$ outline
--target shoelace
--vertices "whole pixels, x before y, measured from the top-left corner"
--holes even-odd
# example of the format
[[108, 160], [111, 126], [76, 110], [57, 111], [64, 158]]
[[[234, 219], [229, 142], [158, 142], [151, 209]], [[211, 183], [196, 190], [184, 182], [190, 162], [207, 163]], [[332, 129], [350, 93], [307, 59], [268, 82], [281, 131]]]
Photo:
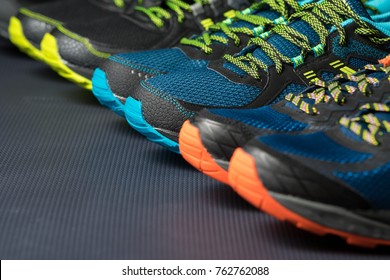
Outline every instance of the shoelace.
[[[182, 44], [197, 47], [207, 54], [211, 54], [213, 51], [211, 44], [215, 42], [221, 43], [227, 45], [230, 38], [237, 47], [242, 42], [237, 34], [240, 33], [245, 34], [251, 37], [255, 37], [264, 32], [267, 27], [273, 27], [279, 24], [286, 23], [286, 19], [290, 16], [288, 5], [296, 11], [300, 9], [299, 4], [294, 0], [263, 0], [254, 4], [249, 8], [242, 11], [236, 11], [234, 17], [223, 21], [209, 27], [208, 31], [197, 37], [192, 39], [184, 38], [181, 41]], [[278, 12], [281, 14], [280, 18], [273, 20], [253, 14], [263, 9], [267, 4], [270, 8], [270, 9]], [[257, 27], [252, 29], [247, 27], [234, 27], [230, 25], [238, 21], [243, 21], [251, 24]], [[227, 36], [220, 35], [216, 35], [217, 32], [221, 32]]]
[[[329, 34], [328, 25], [334, 26], [340, 34], [340, 39], [338, 43], [342, 46], [346, 44], [346, 32], [344, 28], [341, 24], [346, 18], [354, 20], [359, 26], [355, 31], [356, 34], [368, 36], [370, 40], [376, 44], [383, 44], [389, 42], [390, 38], [382, 38], [379, 31], [370, 27], [367, 23], [362, 20], [341, 0], [328, 0], [321, 3], [313, 3], [304, 5], [301, 10], [290, 17], [290, 21], [298, 18], [306, 22], [318, 35], [321, 43], [313, 47], [311, 46], [308, 38], [294, 29], [287, 25], [278, 25], [271, 30], [260, 35], [260, 37], [255, 38], [250, 41], [253, 47], [260, 47], [275, 64], [277, 72], [281, 73], [283, 69], [283, 63], [292, 64], [296, 67], [304, 63], [305, 58], [308, 53], [314, 53], [315, 56], [319, 56], [324, 53], [326, 45], [326, 40]], [[253, 48], [248, 48], [248, 52], [238, 56], [224, 55], [225, 59], [256, 79], [260, 80], [259, 69], [267, 70], [268, 66], [261, 60], [253, 56]], [[290, 58], [283, 55], [276, 47], [272, 45], [266, 40], [272, 33], [276, 33], [301, 49], [301, 53], [298, 57]]]
[[359, 116], [350, 118], [346, 117], [341, 118], [339, 122], [343, 126], [347, 128], [360, 137], [365, 141], [372, 145], [376, 146], [380, 145], [378, 138], [385, 133], [390, 133], [390, 122], [381, 118], [376, 116], [377, 113], [385, 113], [390, 114], [390, 105], [383, 103], [375, 103], [371, 104], [366, 104], [359, 109], [362, 111]]
[[[168, 20], [171, 18], [171, 14], [167, 10], [159, 6], [151, 7], [135, 6], [135, 10], [143, 13], [147, 15], [151, 20], [158, 28], [162, 28], [164, 25], [164, 20]], [[191, 5], [181, 0], [165, 0], [164, 2], [168, 8], [176, 13], [179, 22], [183, 22], [185, 18], [185, 11], [192, 13]], [[194, 2], [203, 5], [210, 3], [208, 0], [194, 0]]]
[[[390, 71], [390, 67], [388, 65], [387, 67], [379, 65], [367, 65], [362, 72], [355, 74], [339, 74], [333, 81], [327, 82], [318, 79], [313, 81], [313, 85], [317, 87], [314, 91], [297, 95], [291, 93], [286, 96], [285, 99], [293, 104], [308, 115], [314, 115], [320, 113], [316, 107], [319, 103], [328, 103], [333, 99], [336, 103], [340, 105], [344, 104], [346, 100], [346, 95], [343, 93], [353, 94], [359, 90], [362, 93], [367, 96], [371, 95], [372, 91], [369, 85], [378, 84], [380, 81], [376, 78], [367, 76], [369, 73], [382, 71], [389, 75]], [[314, 104], [304, 101], [308, 99], [314, 100]], [[348, 84], [348, 82], [353, 82], [357, 84], [357, 87]]]

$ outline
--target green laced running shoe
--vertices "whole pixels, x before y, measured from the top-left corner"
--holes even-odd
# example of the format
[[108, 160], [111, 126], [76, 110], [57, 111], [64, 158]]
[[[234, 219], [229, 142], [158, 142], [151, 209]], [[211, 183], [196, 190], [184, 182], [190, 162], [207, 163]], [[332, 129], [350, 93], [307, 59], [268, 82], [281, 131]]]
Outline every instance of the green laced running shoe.
[[390, 46], [390, 15], [386, 14], [372, 18], [359, 0], [327, 0], [318, 3], [308, 4], [290, 18], [290, 24], [280, 24], [274, 27], [271, 32], [266, 32], [251, 40], [252, 45], [237, 55], [225, 55], [225, 60], [210, 62], [208, 67], [194, 71], [185, 71], [156, 76], [141, 82], [136, 90], [137, 98], [128, 97], [125, 107], [125, 115], [130, 125], [151, 140], [165, 146], [174, 151], [178, 151], [178, 134], [184, 122], [203, 109], [207, 109], [224, 124], [238, 115], [241, 110], [248, 111], [248, 123], [257, 115], [250, 113], [256, 108], [282, 100], [290, 93], [298, 93], [306, 89], [312, 80], [317, 78], [327, 81], [342, 73], [351, 74], [368, 64], [376, 64], [377, 60], [386, 56]]
[[92, 88], [91, 81], [93, 71], [112, 54], [175, 46], [183, 36], [188, 36], [199, 33], [206, 27], [213, 22], [224, 18], [224, 14], [232, 8], [229, 3], [240, 6], [249, 6], [246, 0], [238, 1], [212, 0], [197, 0], [193, 1], [175, 0], [154, 1], [148, 0], [135, 7], [133, 13], [124, 13], [120, 16], [114, 15], [104, 17], [93, 21], [80, 23], [72, 23], [57, 27], [51, 34], [47, 34], [42, 42], [42, 47], [47, 63], [62, 76], [88, 89]]
[[128, 96], [136, 98], [136, 89], [140, 82], [150, 77], [168, 73], [194, 70], [206, 67], [210, 61], [218, 60], [225, 54], [233, 54], [238, 52], [247, 45], [249, 40], [274, 27], [279, 24], [286, 24], [289, 17], [301, 8], [300, 4], [295, 0], [263, 0], [255, 2], [251, 7], [241, 11], [230, 11], [227, 16], [234, 16], [209, 27], [208, 30], [197, 36], [183, 38], [180, 43], [173, 48], [113, 55], [97, 69], [93, 79], [94, 94], [100, 102], [121, 116], [124, 116], [124, 104]]
[[[15, 11], [10, 20], [9, 25], [9, 37], [12, 43], [16, 45], [21, 51], [38, 60], [43, 60], [43, 56], [40, 47], [41, 42], [45, 34], [50, 32], [56, 27], [62, 24], [73, 22], [88, 22], [97, 19], [103, 18], [113, 13], [117, 15], [125, 9], [131, 9], [131, 4], [136, 0], [98, 0], [92, 1], [66, 0], [46, 2], [39, 0], [23, 0], [22, 5], [18, 13]], [[6, 0], [5, 9], [9, 5], [15, 7], [15, 3], [20, 2], [15, 0]], [[27, 7], [22, 6], [27, 3], [34, 4]], [[4, 12], [2, 5], [2, 13]]]

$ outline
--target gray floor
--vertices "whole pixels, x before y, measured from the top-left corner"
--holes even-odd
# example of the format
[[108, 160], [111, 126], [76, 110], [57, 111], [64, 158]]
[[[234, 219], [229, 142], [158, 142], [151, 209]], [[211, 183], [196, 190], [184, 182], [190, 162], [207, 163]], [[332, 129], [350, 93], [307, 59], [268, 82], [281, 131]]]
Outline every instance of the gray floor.
[[390, 250], [383, 248], [374, 251], [350, 247], [337, 238], [329, 237], [321, 238], [299, 230], [288, 224], [282, 223], [257, 211], [237, 196], [228, 187], [213, 181], [192, 169], [181, 158], [147, 141], [130, 129], [126, 122], [108, 110], [100, 106], [91, 94], [63, 80], [45, 66], [22, 55], [6, 41], [0, 40], [0, 259], [385, 259], [390, 259]]

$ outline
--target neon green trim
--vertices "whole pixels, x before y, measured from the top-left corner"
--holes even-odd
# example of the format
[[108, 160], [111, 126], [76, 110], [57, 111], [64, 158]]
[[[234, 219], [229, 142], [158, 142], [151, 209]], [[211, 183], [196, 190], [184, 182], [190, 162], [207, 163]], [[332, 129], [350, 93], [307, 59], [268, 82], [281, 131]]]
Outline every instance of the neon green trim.
[[11, 17], [9, 27], [9, 38], [12, 43], [16, 46], [17, 46], [19, 50], [28, 55], [34, 59], [41, 61], [45, 60], [44, 59], [42, 52], [37, 48], [33, 45], [30, 42], [25, 36], [24, 34], [22, 25], [19, 19], [15, 17]]
[[106, 59], [111, 56], [111, 54], [99, 51], [94, 48], [89, 41], [89, 40], [81, 36], [70, 31], [61, 25], [57, 27], [58, 30], [67, 36], [73, 39], [78, 41], [84, 45], [90, 53], [98, 57]]
[[120, 8], [124, 8], [125, 6], [125, 2], [122, 0], [114, 0], [115, 5]]
[[61, 22], [56, 20], [38, 13], [33, 12], [25, 8], [22, 8], [18, 11], [22, 14], [35, 19], [46, 22], [47, 23], [54, 26], [57, 26], [63, 23]]
[[336, 61], [335, 61], [329, 64], [331, 66], [333, 66], [341, 62], [342, 61], [338, 60]]
[[342, 68], [341, 67], [340, 71], [347, 74], [355, 74], [356, 72], [355, 70], [346, 66]]
[[47, 64], [51, 66], [51, 68], [61, 76], [80, 86], [89, 90], [93, 89], [92, 88], [92, 81], [76, 73], [72, 70], [66, 65], [65, 65], [60, 56], [58, 50], [57, 42], [55, 37], [48, 32], [44, 37], [42, 41], [41, 46], [42, 52], [44, 56], [44, 60]]

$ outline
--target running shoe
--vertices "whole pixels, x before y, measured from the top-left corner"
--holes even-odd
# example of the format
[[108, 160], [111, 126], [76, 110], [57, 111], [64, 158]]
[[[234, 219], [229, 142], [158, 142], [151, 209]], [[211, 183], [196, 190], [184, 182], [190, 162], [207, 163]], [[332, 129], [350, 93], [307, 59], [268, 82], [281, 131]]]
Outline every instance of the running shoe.
[[339, 74], [334, 80], [327, 82], [318, 79], [314, 81], [314, 85], [302, 93], [296, 95], [292, 94], [287, 95], [284, 100], [274, 104], [254, 109], [237, 110], [227, 109], [203, 110], [193, 118], [185, 122], [181, 130], [179, 140], [181, 153], [186, 160], [196, 168], [206, 174], [224, 183], [228, 183], [228, 168], [230, 159], [235, 149], [243, 146], [254, 137], [281, 133], [286, 134], [296, 134], [309, 133], [319, 130], [323, 130], [334, 125], [343, 115], [350, 114], [356, 111], [363, 103], [381, 101], [385, 92], [383, 88], [388, 86], [390, 67], [386, 67], [386, 62], [390, 60], [390, 56], [377, 65], [368, 65], [361, 71], [354, 74]]
[[243, 109], [256, 108], [283, 100], [290, 93], [298, 93], [306, 89], [312, 79], [319, 78], [328, 82], [339, 73], [351, 74], [368, 64], [376, 64], [377, 60], [386, 56], [390, 45], [390, 15], [381, 17], [379, 21], [374, 21], [370, 16], [360, 0], [328, 0], [317, 3], [305, 5], [302, 10], [292, 16], [292, 22], [287, 25], [281, 24], [251, 40], [252, 45], [246, 48], [238, 55], [226, 55], [224, 60], [212, 61], [207, 68], [189, 72], [178, 72], [156, 76], [141, 82], [137, 90], [137, 100], [131, 97], [126, 100], [125, 115], [130, 125], [151, 140], [178, 152], [178, 135], [181, 127], [185, 121], [204, 108], [226, 108]]
[[209, 27], [207, 31], [198, 36], [182, 39], [180, 43], [174, 48], [114, 55], [101, 65], [96, 71], [93, 80], [93, 91], [100, 103], [108, 107], [119, 115], [124, 117], [124, 106], [126, 99], [130, 96], [136, 99], [135, 90], [141, 81], [153, 76], [179, 71], [187, 71], [207, 67], [208, 62], [219, 59], [226, 53], [235, 54], [247, 45], [250, 39], [262, 33], [279, 24], [285, 24], [290, 15], [300, 8], [296, 0], [261, 0], [242, 11], [235, 11], [231, 13], [234, 17], [225, 20]]
[[132, 14], [114, 15], [86, 23], [73, 23], [58, 27], [51, 34], [47, 34], [42, 42], [42, 48], [46, 58], [46, 62], [60, 75], [81, 86], [88, 89], [92, 88], [91, 78], [95, 69], [113, 54], [152, 49], [158, 49], [175, 45], [183, 36], [187, 36], [201, 32], [205, 25], [216, 19], [223, 18], [223, 14], [230, 8], [229, 3], [242, 3], [247, 0], [236, 1], [218, 0], [193, 0], [189, 1], [179, 0], [169, 0], [155, 1], [145, 2], [143, 6], [137, 6]]
[[[330, 234], [342, 237], [349, 244], [372, 248], [381, 245], [390, 246], [390, 100], [379, 103], [365, 104], [355, 116], [340, 118], [339, 125], [329, 130], [301, 135], [274, 135], [259, 137], [251, 141], [243, 148], [238, 148], [233, 155], [229, 170], [229, 182], [237, 193], [257, 208], [277, 218], [294, 224], [299, 228], [321, 235]], [[383, 90], [390, 94], [390, 83]]]
[[38, 60], [43, 61], [43, 56], [40, 45], [45, 34], [50, 32], [56, 27], [64, 23], [77, 22], [88, 22], [94, 19], [102, 18], [112, 13], [116, 14], [126, 9], [130, 9], [129, 5], [126, 0], [68, 0], [62, 1], [54, 1], [50, 3], [43, 3], [26, 7], [22, 7], [16, 15], [11, 17], [9, 25], [9, 34], [11, 42], [19, 48], [23, 52], [27, 54], [31, 57]]

